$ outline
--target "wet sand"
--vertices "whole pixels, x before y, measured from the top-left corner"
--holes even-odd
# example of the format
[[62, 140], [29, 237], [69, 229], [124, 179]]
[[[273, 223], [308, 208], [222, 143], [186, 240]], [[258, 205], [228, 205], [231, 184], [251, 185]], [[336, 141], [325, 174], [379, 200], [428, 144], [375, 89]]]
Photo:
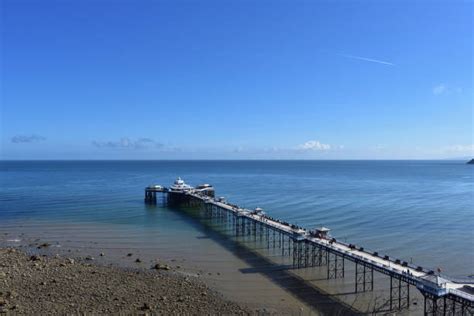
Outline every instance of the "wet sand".
[[[168, 263], [178, 274], [196, 277], [228, 299], [248, 307], [253, 312], [259, 314], [306, 315], [352, 315], [362, 311], [366, 313], [377, 311], [387, 312], [386, 295], [389, 289], [386, 278], [378, 277], [375, 281], [375, 292], [355, 295], [351, 264], [346, 265], [346, 279], [326, 280], [326, 267], [295, 270], [288, 268], [290, 257], [282, 258], [278, 249], [267, 249], [266, 244], [246, 239], [233, 240], [225, 237], [214, 229], [209, 229], [204, 223], [194, 222], [195, 230], [188, 230], [184, 237], [172, 232], [166, 233], [162, 232], [134, 235], [134, 231], [127, 231], [125, 227], [119, 226], [85, 223], [81, 224], [55, 223], [25, 223], [23, 225], [2, 226], [2, 231], [9, 235], [0, 235], [0, 245], [14, 246], [32, 253], [65, 256], [83, 259], [89, 256], [94, 257], [93, 263], [97, 265], [112, 265], [116, 267], [148, 270], [155, 260]], [[414, 315], [419, 314], [422, 301], [414, 296], [410, 312], [405, 311], [399, 314]], [[49, 247], [37, 250], [37, 246], [45, 242], [51, 243]]]
[[[0, 236], [0, 246], [8, 246], [17, 248], [31, 255], [39, 255], [68, 257], [79, 261], [91, 258], [88, 263], [100, 266], [111, 266], [126, 269], [136, 269], [147, 270], [158, 261], [168, 265], [178, 274], [197, 278], [213, 289], [222, 294], [225, 298], [246, 306], [256, 314], [313, 315], [319, 314], [308, 305], [298, 299], [263, 274], [249, 270], [253, 268], [247, 261], [253, 261], [252, 257], [246, 250], [240, 251], [241, 259], [234, 254], [204, 235], [196, 236], [197, 243], [202, 245], [199, 249], [195, 249], [200, 255], [192, 254], [191, 258], [187, 245], [175, 245], [178, 251], [166, 253], [152, 248], [141, 248], [128, 244], [121, 244], [120, 248], [115, 238], [113, 242], [93, 241], [102, 239], [95, 235], [90, 241], [86, 235], [79, 236], [76, 229], [75, 225], [57, 227], [65, 234], [61, 239], [51, 226], [45, 231], [31, 231], [32, 226], [27, 229], [28, 233], [16, 233], [11, 231], [5, 235]], [[49, 243], [49, 247], [36, 248], [44, 243]], [[73, 236], [67, 236], [66, 231], [76, 232]]]

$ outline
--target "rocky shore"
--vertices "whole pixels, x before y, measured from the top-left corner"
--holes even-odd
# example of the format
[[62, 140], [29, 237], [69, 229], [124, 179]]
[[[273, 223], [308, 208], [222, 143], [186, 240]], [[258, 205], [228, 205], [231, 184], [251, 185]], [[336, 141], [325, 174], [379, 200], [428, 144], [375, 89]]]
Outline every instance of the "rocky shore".
[[246, 308], [228, 300], [210, 289], [197, 278], [177, 273], [166, 265], [158, 263], [151, 266], [149, 270], [139, 269], [126, 269], [117, 267], [96, 265], [85, 260], [79, 262], [74, 259], [56, 256], [29, 255], [13, 248], [0, 248], [0, 314], [14, 315], [21, 314], [35, 315], [48, 314], [125, 314], [200, 315], [205, 314], [246, 315], [250, 314]]

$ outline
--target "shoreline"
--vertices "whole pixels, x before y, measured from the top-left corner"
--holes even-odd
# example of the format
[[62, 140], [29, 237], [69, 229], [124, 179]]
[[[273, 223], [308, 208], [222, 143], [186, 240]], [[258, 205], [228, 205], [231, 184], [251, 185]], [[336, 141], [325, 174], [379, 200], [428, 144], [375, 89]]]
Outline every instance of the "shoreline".
[[[133, 240], [129, 242], [130, 235], [122, 229], [114, 230], [109, 226], [104, 232], [104, 226], [79, 226], [85, 230], [77, 230], [78, 226], [62, 223], [58, 226], [46, 225], [42, 222], [35, 228], [29, 225], [13, 225], [4, 230], [0, 236], [0, 248], [12, 247], [30, 256], [35, 255], [50, 257], [71, 258], [84, 264], [128, 271], [150, 272], [153, 264], [160, 263], [171, 268], [163, 272], [175, 274], [181, 277], [194, 279], [210, 288], [221, 297], [236, 304], [247, 313], [254, 315], [352, 315], [377, 310], [385, 304], [386, 297], [387, 280], [377, 277], [375, 291], [356, 295], [351, 291], [354, 285], [336, 280], [326, 280], [326, 268], [289, 270], [279, 268], [284, 262], [270, 261], [277, 258], [265, 251], [266, 247], [254, 249], [247, 249], [241, 240], [237, 242], [223, 237], [217, 232], [205, 228], [186, 237], [189, 244], [175, 243], [171, 253], [168, 248], [154, 248], [169, 241], [166, 234], [148, 235], [153, 245], [139, 247]], [[412, 307], [399, 315], [417, 315], [421, 306], [421, 298], [413, 292]], [[94, 233], [99, 232], [113, 239], [112, 244]], [[204, 256], [196, 257], [196, 252], [189, 253], [189, 246]], [[347, 273], [354, 273], [348, 268]]]
[[[32, 231], [24, 227], [16, 227], [15, 229], [3, 232], [0, 236], [0, 252], [8, 248], [23, 254], [28, 257], [37, 256], [44, 258], [60, 259], [67, 260], [72, 259], [77, 263], [118, 271], [131, 271], [143, 273], [149, 273], [155, 271], [151, 268], [158, 263], [168, 268], [160, 269], [159, 272], [173, 275], [178, 278], [187, 278], [205, 286], [222, 299], [238, 306], [237, 315], [242, 310], [244, 314], [259, 315], [320, 315], [323, 311], [343, 315], [350, 315], [354, 314], [347, 305], [327, 299], [327, 294], [320, 295], [286, 272], [267, 268], [268, 262], [263, 262], [253, 254], [242, 248], [237, 248], [232, 251], [228, 249], [224, 252], [219, 252], [220, 258], [227, 258], [220, 264], [203, 265], [202, 261], [196, 262], [191, 258], [180, 256], [173, 256], [148, 249], [140, 249], [125, 247], [119, 249], [109, 248], [101, 242], [96, 242], [93, 238], [87, 240], [77, 237], [76, 241], [69, 240], [69, 236], [64, 236], [60, 239], [55, 238], [49, 230], [43, 233]], [[229, 311], [223, 314], [235, 314]], [[198, 239], [200, 244], [203, 239]], [[313, 294], [317, 296], [310, 298]]]
[[[283, 262], [270, 262], [267, 254], [262, 254], [245, 248], [233, 241], [218, 237], [215, 232], [196, 235], [194, 247], [201, 245], [201, 250], [206, 250], [205, 256], [218, 256], [222, 261], [202, 261], [203, 258], [189, 257], [189, 253], [167, 253], [165, 249], [143, 248], [135, 248], [133, 244], [120, 244], [120, 248], [112, 247], [118, 243], [108, 244], [90, 234], [91, 230], [87, 229], [87, 236], [78, 233], [74, 226], [61, 226], [61, 238], [51, 225], [46, 228], [42, 225], [41, 231], [22, 226], [11, 227], [0, 235], [0, 249], [7, 247], [13, 248], [29, 256], [35, 255], [50, 258], [69, 258], [89, 266], [108, 268], [117, 270], [150, 273], [152, 266], [158, 263], [169, 267], [169, 270], [159, 270], [162, 272], [194, 280], [210, 289], [220, 297], [235, 304], [247, 314], [256, 315], [353, 315], [366, 312], [376, 308], [372, 304], [382, 299], [378, 290], [361, 295], [354, 296], [349, 287], [337, 280], [325, 280], [325, 269], [312, 269], [288, 270], [279, 268]], [[185, 245], [177, 244], [176, 249], [181, 251], [185, 250]], [[115, 236], [111, 230], [106, 230], [107, 236]], [[173, 314], [171, 310], [164, 314]], [[415, 306], [418, 299], [414, 299]], [[230, 312], [223, 314], [234, 314]]]
[[[0, 313], [13, 314], [130, 314], [208, 314], [247, 315], [252, 314], [247, 307], [227, 299], [216, 291], [211, 289], [201, 280], [191, 274], [186, 275], [164, 263], [157, 263], [155, 269], [129, 268], [98, 264], [90, 257], [79, 260], [58, 255], [31, 255], [26, 251], [13, 248], [0, 248]], [[40, 247], [49, 248], [44, 242]]]

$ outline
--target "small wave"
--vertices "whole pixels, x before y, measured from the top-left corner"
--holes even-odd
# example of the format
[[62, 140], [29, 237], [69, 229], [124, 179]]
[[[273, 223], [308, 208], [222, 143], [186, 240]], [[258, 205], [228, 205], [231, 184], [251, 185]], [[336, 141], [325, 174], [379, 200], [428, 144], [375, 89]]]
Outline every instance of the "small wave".
[[6, 241], [8, 242], [21, 242], [21, 239], [10, 239], [8, 240]]

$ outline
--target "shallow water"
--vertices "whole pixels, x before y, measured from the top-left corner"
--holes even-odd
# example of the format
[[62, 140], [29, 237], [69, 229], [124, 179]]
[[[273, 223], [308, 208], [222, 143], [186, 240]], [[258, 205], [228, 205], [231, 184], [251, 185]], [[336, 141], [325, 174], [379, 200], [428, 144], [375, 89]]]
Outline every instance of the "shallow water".
[[[225, 196], [228, 201], [248, 208], [261, 207], [271, 216], [309, 228], [319, 225], [330, 227], [335, 237], [430, 268], [440, 267], [447, 275], [464, 276], [474, 273], [474, 167], [457, 161], [67, 161], [37, 162], [0, 162], [0, 231], [11, 232], [10, 239], [16, 239], [15, 232], [28, 234], [62, 242], [63, 246], [81, 248], [96, 242], [97, 247], [116, 254], [134, 249], [150, 259], [154, 256], [184, 260], [199, 269], [205, 267], [222, 272], [221, 276], [209, 276], [222, 290], [249, 302], [255, 299], [250, 288], [280, 299], [293, 300], [278, 289], [278, 281], [269, 279], [269, 275], [248, 272], [252, 264], [245, 260], [256, 260], [254, 256], [249, 256], [204, 228], [202, 224], [179, 211], [160, 206], [150, 207], [143, 204], [144, 186], [153, 183], [168, 185], [179, 175], [191, 184], [210, 183], [214, 185], [218, 196]], [[329, 291], [339, 285], [331, 284]], [[296, 301], [286, 303], [297, 306]]]

